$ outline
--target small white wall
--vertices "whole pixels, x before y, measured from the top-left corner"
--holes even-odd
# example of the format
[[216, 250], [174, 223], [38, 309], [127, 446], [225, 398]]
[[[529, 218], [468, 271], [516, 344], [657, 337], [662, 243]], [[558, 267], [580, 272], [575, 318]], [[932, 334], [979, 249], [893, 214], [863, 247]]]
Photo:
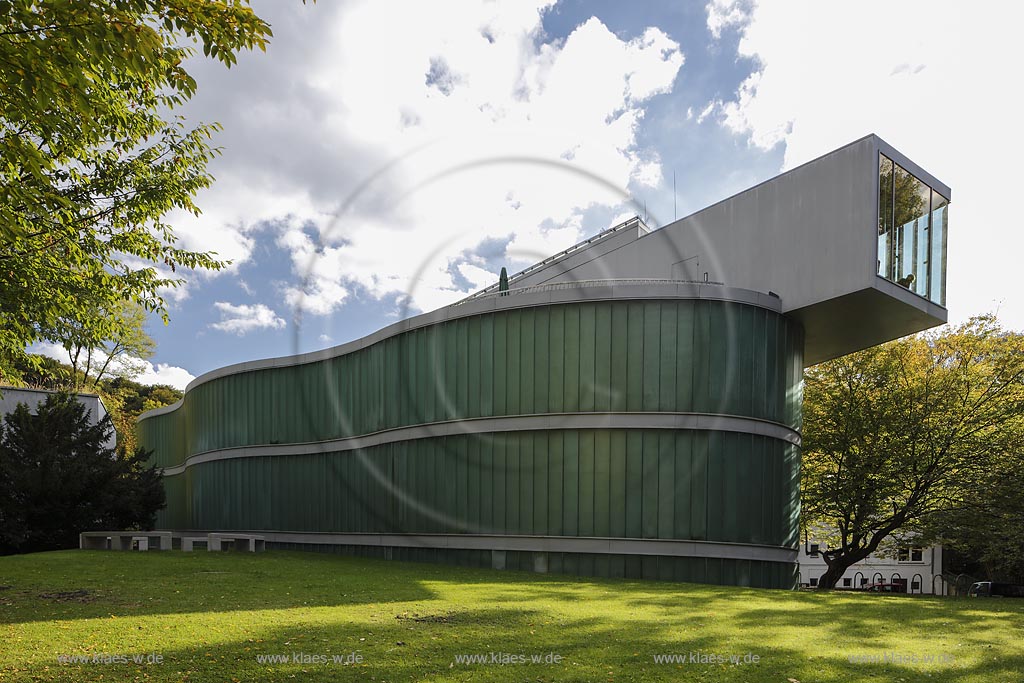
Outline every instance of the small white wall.
[[[9, 413], [13, 412], [19, 403], [23, 403], [27, 405], [31, 413], [35, 414], [38, 405], [54, 392], [44, 390], [6, 387], [0, 387], [0, 419]], [[87, 409], [90, 419], [90, 424], [95, 425], [108, 413], [98, 395], [81, 393], [76, 397]], [[116, 433], [113, 433], [106, 443], [107, 447], [114, 448], [116, 444]]]

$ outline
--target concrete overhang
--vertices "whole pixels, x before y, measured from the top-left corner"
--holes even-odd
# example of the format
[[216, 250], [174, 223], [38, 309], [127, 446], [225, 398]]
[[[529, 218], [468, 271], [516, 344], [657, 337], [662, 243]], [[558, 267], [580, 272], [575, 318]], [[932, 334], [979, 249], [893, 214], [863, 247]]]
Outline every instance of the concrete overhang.
[[946, 309], [887, 280], [876, 276], [875, 286], [794, 310], [786, 311], [787, 315], [800, 321], [805, 331], [804, 366], [810, 366], [946, 323], [949, 317]]

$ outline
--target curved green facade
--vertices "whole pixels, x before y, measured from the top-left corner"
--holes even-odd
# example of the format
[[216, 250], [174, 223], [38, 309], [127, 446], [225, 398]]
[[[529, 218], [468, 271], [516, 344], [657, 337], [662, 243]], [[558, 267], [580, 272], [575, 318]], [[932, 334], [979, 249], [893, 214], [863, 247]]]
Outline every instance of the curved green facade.
[[523, 303], [515, 297], [492, 298], [489, 310], [467, 307], [454, 316], [344, 347], [332, 357], [272, 361], [277, 367], [229, 370], [196, 381], [175, 409], [149, 412], [138, 423], [141, 444], [153, 449], [164, 471], [169, 504], [158, 525], [171, 530], [250, 530], [264, 532], [274, 544], [393, 557], [599, 575], [628, 576], [787, 588], [795, 584], [803, 334], [801, 326], [752, 296], [745, 302], [705, 296], [653, 297], [619, 295], [601, 300]]

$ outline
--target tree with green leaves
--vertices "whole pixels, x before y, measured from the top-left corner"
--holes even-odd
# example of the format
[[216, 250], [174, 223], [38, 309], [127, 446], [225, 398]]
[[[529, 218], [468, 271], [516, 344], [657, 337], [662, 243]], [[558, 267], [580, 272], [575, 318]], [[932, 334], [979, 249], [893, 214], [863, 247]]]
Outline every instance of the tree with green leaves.
[[[96, 385], [108, 374], [130, 378], [136, 377], [145, 370], [145, 360], [151, 358], [155, 350], [155, 343], [146, 331], [147, 313], [143, 307], [132, 301], [114, 302], [112, 308], [97, 307], [92, 309], [83, 308], [78, 319], [62, 321], [58, 329], [47, 335], [51, 339], [61, 344], [67, 353], [72, 370], [71, 375], [74, 379], [73, 389], [78, 390], [85, 386]], [[108, 319], [112, 323], [108, 338], [102, 338], [97, 333], [99, 318]]]
[[201, 45], [202, 53], [230, 67], [241, 49], [265, 49], [272, 31], [250, 8], [247, 0], [0, 0], [0, 199], [0, 383], [11, 373], [15, 358], [24, 358], [24, 348], [68, 320], [90, 324], [90, 335], [106, 341], [115, 337], [120, 323], [116, 318], [89, 316], [83, 306], [112, 310], [119, 302], [132, 301], [167, 318], [160, 288], [180, 285], [177, 269], [218, 269], [226, 265], [213, 254], [182, 249], [164, 216], [174, 208], [198, 214], [193, 197], [212, 182], [206, 165], [217, 151], [210, 143], [218, 124], [189, 125], [172, 112], [196, 93], [196, 83], [185, 68], [185, 60]]
[[823, 590], [832, 588], [849, 566], [875, 552], [887, 537], [922, 533], [940, 514], [962, 508], [974, 482], [979, 481], [1005, 453], [1018, 451], [1024, 436], [1024, 335], [1003, 330], [992, 316], [982, 316], [957, 327], [902, 339], [824, 363], [809, 369], [805, 377], [802, 486], [802, 523], [805, 532], [828, 545], [822, 555], [828, 567], [818, 584]]
[[929, 543], [940, 544], [955, 551], [982, 578], [993, 581], [1024, 583], [1024, 487], [1024, 450], [1017, 450], [992, 457], [987, 468], [976, 472], [973, 479], [966, 482], [957, 504], [932, 516], [925, 524], [922, 538]]
[[152, 452], [137, 449], [122, 457], [104, 445], [113, 431], [109, 416], [95, 424], [85, 407], [72, 394], [52, 394], [32, 412], [23, 403], [5, 417], [0, 432], [0, 554], [7, 554], [76, 547], [79, 532], [91, 530], [153, 528], [156, 513], [166, 504], [160, 470], [145, 464]]

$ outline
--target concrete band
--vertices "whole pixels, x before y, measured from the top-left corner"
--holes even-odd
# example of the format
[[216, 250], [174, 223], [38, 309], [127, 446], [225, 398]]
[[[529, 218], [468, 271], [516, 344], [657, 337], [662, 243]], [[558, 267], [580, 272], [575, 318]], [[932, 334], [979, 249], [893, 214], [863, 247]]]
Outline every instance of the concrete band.
[[222, 460], [270, 456], [296, 456], [349, 451], [397, 442], [454, 435], [563, 429], [658, 429], [723, 431], [745, 433], [777, 439], [799, 446], [802, 440], [799, 432], [783, 424], [756, 418], [697, 413], [658, 413], [566, 413], [462, 419], [385, 430], [365, 435], [325, 441], [275, 445], [255, 445], [214, 450], [193, 454], [182, 464], [162, 469], [164, 476], [177, 476], [193, 465]]
[[[366, 348], [391, 337], [413, 330], [448, 321], [497, 311], [576, 302], [580, 303], [615, 300], [659, 300], [672, 299], [721, 301], [745, 304], [780, 313], [782, 303], [777, 297], [750, 290], [710, 284], [685, 283], [671, 280], [638, 282], [609, 280], [602, 284], [570, 286], [576, 283], [566, 283], [563, 287], [521, 293], [511, 290], [508, 296], [490, 296], [467, 301], [406, 319], [383, 328], [365, 337], [335, 347], [297, 355], [251, 361], [222, 367], [201, 375], [188, 384], [186, 392], [202, 384], [225, 376], [258, 370], [296, 366], [335, 358]], [[182, 405], [182, 399], [170, 406], [154, 409], [140, 416], [140, 420], [172, 412]]]
[[[779, 546], [685, 540], [549, 536], [458, 534], [393, 534], [285, 532], [245, 529], [244, 533], [262, 535], [267, 542], [303, 544], [422, 548], [461, 550], [481, 550], [638, 555], [762, 561], [792, 563], [797, 561], [798, 550]], [[175, 536], [204, 536], [209, 532], [204, 530], [174, 531]]]

